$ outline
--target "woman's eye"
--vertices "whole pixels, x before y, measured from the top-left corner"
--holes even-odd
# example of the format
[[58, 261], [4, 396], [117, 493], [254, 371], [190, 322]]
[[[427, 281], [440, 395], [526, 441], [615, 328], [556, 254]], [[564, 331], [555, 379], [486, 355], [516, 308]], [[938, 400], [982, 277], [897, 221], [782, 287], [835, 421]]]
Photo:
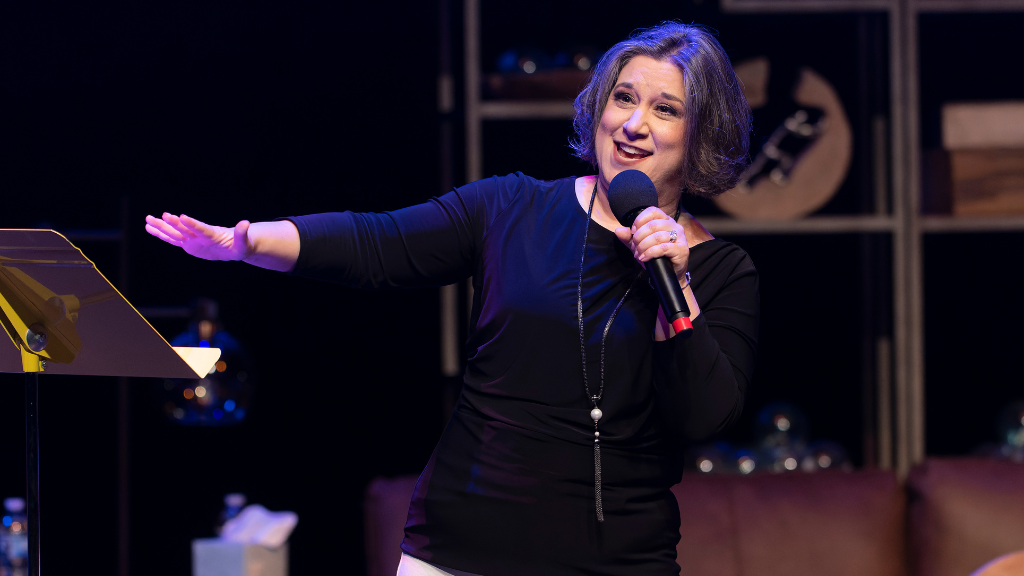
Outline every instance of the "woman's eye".
[[626, 92], [620, 92], [615, 94], [616, 101], [626, 103], [632, 103], [633, 99], [632, 95]]
[[674, 107], [667, 105], [658, 105], [658, 111], [662, 113], [674, 116], [678, 114], [676, 109]]

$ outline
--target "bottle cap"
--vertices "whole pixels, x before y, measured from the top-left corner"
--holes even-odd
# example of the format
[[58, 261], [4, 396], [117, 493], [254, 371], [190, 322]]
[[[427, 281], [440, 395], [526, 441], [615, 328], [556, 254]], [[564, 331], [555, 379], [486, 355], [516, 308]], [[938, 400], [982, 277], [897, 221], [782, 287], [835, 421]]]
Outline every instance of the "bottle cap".
[[4, 499], [3, 504], [6, 510], [12, 513], [19, 513], [25, 510], [25, 502], [24, 498], [14, 497]]
[[241, 493], [230, 493], [225, 495], [224, 500], [225, 505], [227, 506], [239, 508], [245, 505], [247, 501], [247, 499], [245, 495]]

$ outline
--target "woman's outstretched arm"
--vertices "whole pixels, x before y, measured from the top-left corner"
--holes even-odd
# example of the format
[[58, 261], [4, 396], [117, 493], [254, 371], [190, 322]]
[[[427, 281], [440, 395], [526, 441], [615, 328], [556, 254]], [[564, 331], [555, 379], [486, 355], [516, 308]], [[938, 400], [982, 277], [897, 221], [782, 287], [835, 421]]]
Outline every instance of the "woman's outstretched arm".
[[209, 260], [239, 260], [266, 269], [288, 272], [294, 268], [299, 255], [300, 241], [299, 233], [294, 224], [287, 220], [268, 222], [251, 223], [243, 220], [231, 228], [209, 225], [183, 214], [179, 217], [165, 212], [160, 219], [150, 216], [146, 216], [146, 230], [152, 235], [170, 244], [180, 247], [193, 256]]

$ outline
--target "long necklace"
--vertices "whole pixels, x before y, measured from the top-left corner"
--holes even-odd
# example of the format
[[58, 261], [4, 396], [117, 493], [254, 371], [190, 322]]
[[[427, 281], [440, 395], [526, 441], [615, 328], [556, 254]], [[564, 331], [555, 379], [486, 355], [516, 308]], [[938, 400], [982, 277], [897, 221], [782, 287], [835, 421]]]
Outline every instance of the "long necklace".
[[[600, 433], [598, 429], [599, 420], [604, 416], [599, 406], [604, 391], [605, 353], [606, 340], [612, 324], [626, 298], [639, 279], [644, 275], [643, 271], [633, 280], [621, 299], [615, 307], [606, 324], [601, 339], [600, 374], [599, 388], [596, 395], [591, 394], [587, 375], [586, 349], [583, 316], [582, 293], [583, 275], [589, 228], [597, 192], [597, 182], [594, 187], [587, 213], [587, 221], [585, 226], [579, 276], [577, 309], [579, 324], [584, 390], [586, 396], [593, 406], [590, 416], [594, 423], [595, 500], [596, 512], [598, 522], [604, 522], [602, 495]], [[682, 211], [681, 198], [673, 220], [677, 221]]]
[[643, 271], [634, 279], [625, 293], [613, 310], [605, 326], [601, 340], [600, 371], [600, 382], [597, 394], [591, 394], [588, 381], [582, 298], [582, 290], [584, 267], [588, 236], [592, 213], [597, 191], [596, 182], [588, 209], [583, 241], [583, 246], [581, 258], [577, 308], [579, 324], [584, 390], [586, 396], [593, 406], [590, 416], [594, 423], [595, 500], [596, 512], [598, 522], [604, 522], [602, 496], [600, 434], [597, 424], [604, 414], [599, 407], [604, 389], [604, 380], [605, 350], [606, 340], [612, 324], [620, 308], [639, 278], [643, 276]]

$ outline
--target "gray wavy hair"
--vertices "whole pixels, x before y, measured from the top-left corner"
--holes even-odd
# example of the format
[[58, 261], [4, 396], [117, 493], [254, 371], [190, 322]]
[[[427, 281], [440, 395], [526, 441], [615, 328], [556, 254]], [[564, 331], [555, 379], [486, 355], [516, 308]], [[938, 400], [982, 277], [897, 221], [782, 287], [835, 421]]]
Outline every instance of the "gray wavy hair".
[[686, 151], [681, 169], [683, 191], [702, 197], [713, 197], [735, 186], [749, 161], [748, 149], [751, 126], [751, 111], [728, 57], [716, 39], [702, 27], [665, 21], [658, 26], [640, 31], [609, 49], [597, 64], [589, 81], [575, 100], [574, 129], [577, 137], [569, 142], [576, 156], [596, 167], [595, 136], [608, 99], [621, 71], [631, 59], [640, 55], [671, 62], [682, 72], [685, 92], [684, 114]]

